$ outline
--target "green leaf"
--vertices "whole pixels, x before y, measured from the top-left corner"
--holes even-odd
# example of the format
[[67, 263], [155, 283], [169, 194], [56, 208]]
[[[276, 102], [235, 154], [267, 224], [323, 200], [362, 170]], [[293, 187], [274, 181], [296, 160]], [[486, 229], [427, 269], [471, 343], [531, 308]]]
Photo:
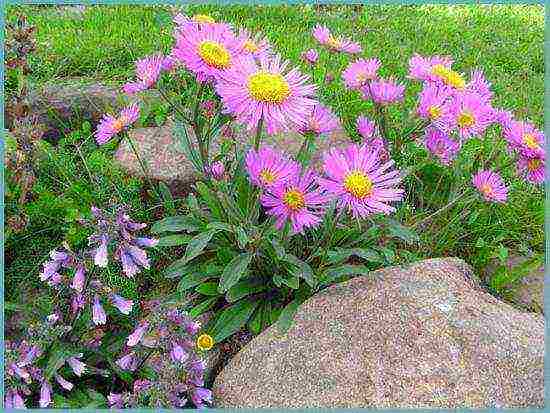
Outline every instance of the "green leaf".
[[240, 278], [244, 275], [252, 259], [253, 255], [252, 253], [243, 253], [233, 258], [225, 268], [222, 274], [219, 287], [219, 292], [225, 292], [227, 291], [238, 282]]
[[194, 287], [198, 285], [205, 280], [212, 277], [212, 275], [207, 273], [201, 272], [196, 272], [198, 273], [193, 273], [183, 276], [179, 283], [177, 288], [179, 292], [183, 292]]
[[282, 277], [282, 282], [290, 288], [295, 290], [299, 288], [299, 278], [294, 276], [293, 277], [287, 278]]
[[[310, 287], [314, 287], [315, 283], [315, 279], [313, 273], [313, 271], [309, 265], [305, 262], [299, 259], [295, 256], [291, 254], [285, 254], [284, 261], [288, 262], [296, 266], [297, 268], [290, 271], [293, 276], [299, 277], [305, 280]], [[299, 287], [291, 287], [289, 284], [289, 288], [290, 287], [295, 289]]]
[[412, 229], [407, 227], [392, 219], [388, 219], [388, 227], [389, 233], [392, 237], [397, 238], [403, 241], [407, 244], [412, 244], [419, 241], [419, 237]]
[[238, 246], [241, 249], [245, 249], [250, 240], [249, 239], [247, 234], [243, 228], [239, 226], [235, 228], [235, 232]]
[[375, 251], [371, 249], [355, 248], [351, 248], [347, 249], [343, 248], [338, 248], [328, 252], [328, 259], [330, 263], [337, 263], [342, 262], [348, 260], [352, 256], [356, 256], [370, 262], [383, 263], [382, 257]]
[[222, 211], [219, 206], [220, 202], [215, 194], [202, 182], [197, 182], [195, 186], [199, 194], [210, 210], [212, 215], [215, 219], [221, 219], [223, 215]]
[[219, 297], [217, 295], [216, 297], [212, 297], [205, 300], [195, 306], [190, 310], [189, 311], [189, 316], [192, 318], [196, 318], [207, 311], [218, 301]]
[[284, 308], [281, 312], [279, 317], [277, 321], [277, 327], [280, 333], [284, 334], [288, 331], [292, 324], [295, 315], [297, 310], [301, 303], [300, 299], [296, 298], [291, 302], [287, 305]]
[[163, 271], [163, 275], [167, 278], [174, 278], [179, 277], [194, 270], [194, 266], [187, 264], [185, 258], [180, 258], [171, 264]]
[[228, 302], [235, 302], [248, 295], [259, 292], [264, 291], [268, 287], [264, 284], [259, 284], [257, 280], [244, 280], [239, 282], [233, 286], [228, 290], [226, 294], [226, 298]]
[[187, 244], [186, 251], [184, 256], [184, 260], [186, 263], [190, 261], [202, 253], [212, 238], [214, 234], [219, 231], [217, 229], [213, 229], [199, 234], [192, 238]]
[[193, 165], [198, 172], [202, 173], [201, 163], [199, 159], [197, 152], [192, 143], [187, 130], [187, 126], [181, 121], [176, 121], [174, 125], [174, 134], [175, 140], [177, 144], [176, 148], [184, 153], [186, 157]]
[[169, 246], [177, 246], [186, 244], [190, 241], [192, 237], [190, 235], [184, 234], [173, 234], [175, 235], [170, 235], [159, 238], [159, 241], [157, 245], [158, 246], [164, 247]]
[[158, 183], [159, 189], [160, 194], [164, 203], [164, 206], [167, 211], [171, 214], [175, 214], [176, 212], [175, 203], [172, 195], [168, 186], [162, 181]]
[[46, 379], [51, 379], [56, 372], [64, 365], [67, 359], [75, 355], [75, 351], [64, 347], [57, 347], [51, 352], [47, 363], [44, 371], [44, 375]]
[[201, 226], [199, 222], [193, 217], [188, 215], [182, 216], [176, 216], [167, 217], [157, 222], [151, 227], [151, 232], [156, 234], [166, 232], [177, 232], [181, 231], [190, 232], [194, 232], [200, 230]]
[[215, 229], [232, 233], [235, 229], [230, 225], [226, 223], [222, 222], [218, 222], [214, 221], [215, 222], [212, 222], [207, 225], [207, 229]]
[[337, 278], [348, 275], [365, 275], [371, 272], [367, 267], [360, 265], [340, 265], [342, 266], [334, 267], [329, 269], [325, 272], [325, 276], [331, 279]]
[[216, 343], [222, 341], [239, 330], [244, 326], [260, 303], [259, 301], [242, 300], [225, 309], [217, 320], [212, 330], [211, 334]]
[[262, 328], [262, 324], [263, 310], [264, 306], [261, 307], [256, 309], [256, 310], [253, 315], [250, 319], [248, 323], [248, 328], [250, 332], [251, 333], [255, 335], [259, 334]]
[[217, 290], [218, 286], [218, 282], [209, 282], [201, 284], [194, 290], [204, 295], [211, 296], [217, 296], [220, 294]]
[[520, 280], [525, 276], [538, 270], [538, 268], [544, 265], [544, 255], [540, 254], [528, 259], [521, 263], [509, 269], [504, 265], [499, 267], [490, 281], [490, 285], [496, 292], [500, 291], [506, 287], [511, 285]]

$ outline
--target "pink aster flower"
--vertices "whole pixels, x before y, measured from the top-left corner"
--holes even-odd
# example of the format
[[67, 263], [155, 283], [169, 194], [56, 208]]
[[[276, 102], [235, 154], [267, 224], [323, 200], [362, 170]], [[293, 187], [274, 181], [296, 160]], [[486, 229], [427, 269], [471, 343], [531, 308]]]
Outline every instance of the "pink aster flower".
[[450, 101], [449, 99], [453, 90], [445, 86], [432, 83], [426, 83], [419, 95], [417, 113], [419, 117], [430, 121], [440, 129], [444, 130], [447, 125], [443, 122], [440, 121], [447, 116], [449, 112]]
[[504, 130], [504, 136], [511, 148], [519, 152], [526, 157], [535, 157], [544, 153], [545, 149], [545, 140], [544, 133], [536, 128], [532, 123], [523, 121], [512, 121], [508, 123], [508, 128]]
[[485, 200], [491, 202], [504, 203], [507, 199], [507, 189], [502, 179], [498, 173], [487, 170], [481, 170], [473, 176], [472, 183], [482, 195]]
[[261, 204], [267, 209], [267, 214], [276, 217], [276, 227], [281, 230], [287, 221], [291, 222], [292, 228], [294, 233], [299, 233], [303, 232], [305, 228], [313, 227], [319, 224], [328, 200], [327, 196], [322, 193], [317, 186], [315, 174], [310, 170], [306, 170], [302, 175], [295, 173], [290, 177], [281, 185], [270, 187], [268, 191], [263, 194], [260, 200]]
[[317, 63], [318, 59], [318, 52], [314, 49], [309, 49], [301, 54], [301, 58], [307, 63], [311, 65], [313, 65]]
[[132, 82], [126, 83], [123, 87], [124, 93], [131, 95], [144, 90], [151, 88], [157, 81], [161, 72], [165, 57], [161, 55], [154, 55], [138, 60], [136, 63], [136, 77], [138, 78], [137, 82]]
[[372, 121], [366, 117], [362, 116], [359, 116], [356, 121], [356, 125], [358, 133], [365, 139], [368, 140], [380, 136], [379, 131], [374, 121]]
[[363, 59], [358, 60], [349, 64], [347, 68], [342, 73], [342, 77], [346, 86], [347, 87], [354, 90], [359, 90], [366, 85], [367, 81], [373, 80], [377, 78], [377, 72], [380, 66], [380, 61], [376, 58], [372, 58], [367, 60]]
[[333, 36], [328, 28], [324, 26], [317, 25], [312, 32], [313, 36], [321, 45], [325, 46], [328, 50], [353, 54], [361, 53], [362, 49], [358, 42], [353, 42], [349, 39]]
[[307, 119], [307, 125], [299, 130], [301, 134], [311, 133], [318, 135], [329, 133], [340, 128], [340, 122], [338, 118], [330, 109], [319, 103], [313, 108], [313, 110]]
[[444, 132], [437, 128], [431, 127], [425, 131], [424, 142], [426, 147], [433, 155], [439, 159], [442, 164], [448, 165], [456, 158], [461, 147], [460, 143], [450, 137]]
[[522, 176], [529, 182], [533, 184], [538, 185], [544, 183], [545, 179], [545, 153], [543, 152], [532, 157], [528, 157], [520, 154], [518, 159], [517, 164], [518, 173]]
[[226, 113], [234, 115], [237, 121], [246, 125], [248, 130], [256, 129], [262, 118], [268, 134], [274, 134], [284, 130], [297, 129], [305, 125], [308, 116], [317, 102], [312, 97], [315, 93], [316, 87], [307, 83], [308, 77], [302, 74], [295, 68], [288, 70], [288, 62], [282, 62], [279, 56], [267, 59], [260, 59], [258, 63], [254, 59], [246, 58], [242, 59], [230, 69], [225, 72], [216, 85], [216, 90], [224, 105]]
[[367, 100], [371, 99], [376, 103], [385, 106], [403, 100], [405, 87], [403, 84], [397, 82], [392, 78], [386, 79], [379, 79], [367, 82], [367, 84], [361, 89], [363, 93], [363, 98]]
[[242, 55], [249, 55], [257, 59], [265, 58], [268, 57], [271, 52], [271, 46], [268, 41], [266, 37], [262, 37], [262, 36], [259, 32], [254, 36], [245, 29], [241, 29], [238, 37], [241, 41], [242, 47], [241, 51], [240, 51]]
[[449, 113], [441, 117], [441, 122], [446, 126], [446, 130], [457, 128], [459, 136], [463, 139], [467, 139], [472, 137], [481, 136], [485, 131], [495, 120], [495, 112], [490, 103], [482, 99], [478, 94], [469, 92], [459, 93], [454, 95], [449, 107]]
[[438, 56], [426, 57], [416, 54], [409, 59], [409, 72], [408, 77], [417, 80], [434, 82], [438, 82], [442, 78], [438, 74], [438, 69], [445, 68], [450, 69], [453, 61], [449, 56]]
[[224, 26], [220, 25], [204, 25], [200, 26], [190, 23], [181, 25], [176, 34], [176, 45], [172, 52], [173, 56], [183, 63], [187, 69], [195, 74], [199, 82], [211, 81], [219, 78], [221, 72], [232, 67], [236, 59], [243, 47], [243, 41], [235, 37], [231, 30]]
[[139, 108], [138, 104], [132, 104], [122, 110], [117, 118], [111, 115], [105, 114], [97, 127], [95, 134], [95, 138], [98, 145], [102, 145], [110, 141], [113, 137], [132, 124], [139, 118]]
[[396, 187], [401, 180], [399, 171], [395, 170], [388, 171], [394, 164], [393, 159], [385, 163], [380, 162], [377, 152], [364, 145], [353, 144], [342, 150], [333, 148], [324, 154], [324, 169], [326, 178], [319, 178], [319, 185], [337, 200], [338, 207], [343, 210], [348, 210], [356, 217], [365, 217], [371, 214], [378, 213], [388, 214], [396, 210], [388, 203], [398, 201], [403, 198], [403, 190]]
[[264, 189], [282, 184], [298, 172], [300, 168], [299, 164], [294, 161], [289, 159], [281, 153], [268, 146], [265, 146], [256, 151], [252, 149], [247, 153], [245, 161], [250, 180], [253, 184]]
[[491, 90], [491, 83], [486, 79], [482, 70], [478, 69], [471, 73], [470, 81], [465, 85], [465, 90], [471, 92], [476, 93], [484, 100], [488, 102], [493, 98], [493, 93]]

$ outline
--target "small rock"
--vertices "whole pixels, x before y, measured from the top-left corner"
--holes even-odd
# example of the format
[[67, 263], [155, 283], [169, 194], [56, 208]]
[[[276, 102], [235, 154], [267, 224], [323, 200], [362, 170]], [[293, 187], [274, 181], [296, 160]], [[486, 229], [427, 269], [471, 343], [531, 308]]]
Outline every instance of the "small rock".
[[[526, 310], [540, 313], [544, 313], [544, 265], [541, 266], [531, 271], [524, 274], [517, 274], [521, 276], [520, 280], [509, 288], [507, 290], [503, 297], [503, 299]], [[507, 270], [511, 270], [516, 267], [526, 262], [530, 258], [522, 256], [510, 256], [506, 261], [505, 266]], [[494, 262], [486, 269], [486, 281], [489, 282], [491, 278], [501, 266], [498, 262]]]
[[424, 260], [407, 267], [394, 267], [375, 271], [368, 275], [335, 285], [315, 295], [300, 306], [290, 329], [283, 335], [275, 324], [255, 338], [237, 354], [216, 378], [213, 389], [216, 408], [298, 408], [311, 407], [433, 408], [542, 407], [544, 402], [544, 319], [540, 315], [519, 311], [485, 292], [469, 266], [458, 258]]
[[[160, 127], [141, 128], [131, 129], [129, 133], [135, 144], [140, 157], [147, 164], [149, 178], [168, 182], [173, 181], [179, 181], [187, 185], [191, 184], [197, 179], [197, 175], [190, 161], [188, 161], [183, 152], [179, 149], [172, 132], [174, 127], [170, 124]], [[263, 143], [271, 145], [292, 155], [296, 155], [303, 141], [303, 137], [297, 133], [287, 133], [264, 138]], [[118, 149], [115, 156], [123, 168], [133, 175], [143, 176], [142, 170], [127, 140], [123, 140]], [[330, 147], [343, 144], [350, 141], [341, 130], [324, 137], [319, 137], [317, 141], [317, 149], [312, 158], [312, 162], [316, 167], [320, 166], [322, 153]], [[240, 144], [247, 144], [251, 142], [252, 137], [244, 132], [239, 132], [234, 136]], [[219, 141], [212, 142], [211, 153], [216, 154], [219, 150]]]

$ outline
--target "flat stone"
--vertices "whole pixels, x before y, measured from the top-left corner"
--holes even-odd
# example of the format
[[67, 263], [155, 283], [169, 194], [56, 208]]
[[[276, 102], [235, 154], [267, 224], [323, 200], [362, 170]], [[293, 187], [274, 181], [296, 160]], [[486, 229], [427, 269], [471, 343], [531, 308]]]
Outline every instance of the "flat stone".
[[[59, 83], [46, 85], [32, 92], [28, 97], [29, 115], [34, 115], [48, 129], [64, 129], [73, 118], [89, 120], [94, 124], [98, 122], [105, 113], [116, 113], [129, 104], [139, 101], [145, 96], [149, 97], [155, 95], [155, 91], [147, 91], [138, 96], [128, 97], [124, 95], [119, 87], [85, 81], [81, 79], [70, 79]], [[7, 116], [5, 125], [10, 128], [13, 120]]]
[[350, 408], [354, 407], [391, 408], [430, 408], [543, 407], [544, 319], [541, 315], [519, 311], [486, 292], [469, 266], [458, 258], [423, 260], [410, 266], [388, 268], [332, 286], [315, 295], [300, 306], [289, 331], [282, 333], [276, 324], [255, 338], [237, 354], [216, 378], [213, 388], [216, 407], [263, 408]]
[[[540, 313], [544, 313], [544, 264], [537, 268], [522, 274], [517, 274], [521, 277], [519, 281], [508, 288], [503, 296], [503, 299], [521, 308], [526, 310]], [[504, 265], [508, 271], [526, 262], [530, 258], [523, 256], [510, 256]], [[494, 262], [487, 268], [486, 275], [486, 279], [488, 283], [490, 279], [501, 266], [498, 262]]]
[[[150, 178], [169, 182], [175, 180], [187, 185], [196, 181], [198, 175], [179, 147], [179, 143], [174, 137], [172, 124], [169, 123], [160, 127], [136, 128], [129, 131], [130, 137], [134, 142], [139, 155], [147, 166], [147, 174]], [[263, 142], [287, 153], [293, 156], [297, 154], [304, 138], [297, 133], [285, 133], [279, 135], [264, 137]], [[127, 139], [121, 142], [115, 156], [122, 168], [133, 175], [143, 177], [144, 175]], [[317, 149], [312, 156], [313, 165], [319, 168], [321, 161], [322, 152], [330, 147], [351, 142], [343, 131], [339, 130], [327, 136], [320, 136], [316, 142]], [[250, 144], [253, 138], [244, 131], [234, 127], [236, 132], [233, 136], [240, 144], [245, 145]], [[216, 154], [220, 149], [220, 140], [211, 143], [211, 153]], [[193, 139], [192, 132], [190, 132], [191, 139]]]

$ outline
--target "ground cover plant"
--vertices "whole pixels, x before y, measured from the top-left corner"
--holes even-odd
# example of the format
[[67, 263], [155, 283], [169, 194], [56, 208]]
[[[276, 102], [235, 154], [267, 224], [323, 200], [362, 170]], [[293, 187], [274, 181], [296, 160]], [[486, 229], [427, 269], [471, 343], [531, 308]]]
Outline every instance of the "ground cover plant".
[[[330, 8], [319, 10], [311, 7], [223, 8], [206, 7], [181, 10], [94, 7], [83, 20], [89, 36], [90, 57], [68, 40], [61, 65], [54, 45], [51, 55], [31, 54], [40, 69], [27, 74], [22, 60], [14, 62], [10, 92], [17, 103], [26, 77], [35, 82], [44, 77], [97, 72], [98, 77], [121, 81], [120, 94], [136, 97], [154, 89], [158, 93], [153, 116], [145, 100], [106, 114], [96, 126], [84, 121], [52, 145], [15, 122], [11, 132], [15, 165], [8, 174], [8, 218], [13, 218], [7, 244], [9, 259], [7, 274], [9, 315], [21, 317], [6, 346], [7, 406], [74, 407], [165, 407], [202, 406], [212, 401], [205, 380], [207, 351], [244, 328], [256, 335], [274, 323], [286, 330], [299, 303], [328, 286], [381, 267], [444, 254], [460, 255], [480, 268], [493, 258], [505, 259], [509, 249], [530, 252], [535, 266], [541, 261], [545, 140], [541, 130], [542, 51], [525, 46], [543, 32], [522, 30], [523, 61], [531, 59], [528, 88], [518, 98], [513, 77], [494, 77], [504, 65], [512, 74], [523, 69], [512, 52], [487, 61], [471, 49], [493, 41], [474, 35], [466, 52], [452, 53], [469, 32], [450, 28], [404, 50], [389, 47], [387, 39], [377, 42], [383, 24], [397, 24], [387, 34], [394, 39], [408, 30], [414, 38], [414, 19], [423, 16], [458, 23], [451, 17], [457, 10], [470, 16], [470, 24], [506, 17], [514, 25], [537, 18], [540, 9], [412, 8]], [[127, 177], [109, 159], [120, 141], [128, 140], [146, 177], [148, 166], [140, 158], [128, 129], [163, 121], [168, 114], [173, 124], [173, 134], [199, 177], [189, 195], [173, 195], [164, 183]], [[113, 49], [104, 54], [92, 46], [97, 43], [111, 44], [93, 29], [113, 15], [133, 29], [136, 16], [155, 23], [150, 35], [143, 35], [129, 55]], [[293, 155], [266, 143], [293, 131], [301, 141], [299, 152]], [[16, 284], [38, 285], [36, 308], [28, 312]], [[314, 156], [327, 134], [340, 132], [348, 141]], [[13, 9], [30, 11], [28, 21], [39, 25], [53, 10]], [[510, 274], [502, 273], [488, 285], [496, 294], [510, 282]], [[351, 34], [343, 22], [350, 17], [366, 31]], [[29, 267], [29, 254], [13, 251], [25, 242], [37, 257]], [[228, 138], [228, 130], [238, 127], [245, 131], [246, 140]], [[213, 315], [203, 326], [195, 320], [209, 311]], [[281, 15], [289, 22], [284, 31], [275, 23]], [[59, 26], [76, 24], [60, 17]], [[107, 57], [111, 64], [93, 65]]]

